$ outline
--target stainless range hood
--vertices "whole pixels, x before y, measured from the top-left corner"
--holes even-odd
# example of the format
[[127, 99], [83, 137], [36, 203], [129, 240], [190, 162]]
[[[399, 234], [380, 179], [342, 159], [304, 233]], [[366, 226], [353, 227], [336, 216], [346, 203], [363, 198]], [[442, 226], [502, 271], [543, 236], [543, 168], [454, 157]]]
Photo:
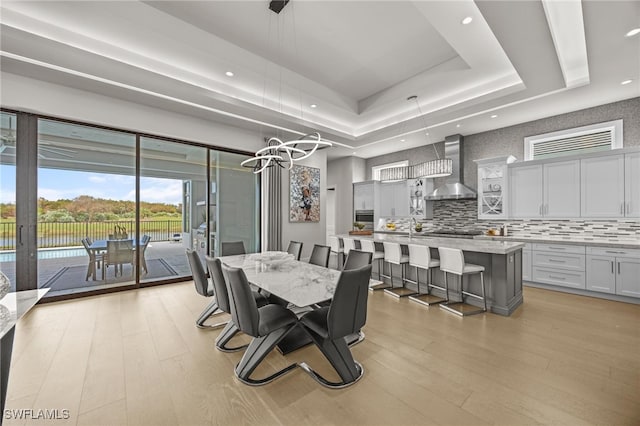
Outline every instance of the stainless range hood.
[[463, 184], [463, 136], [458, 134], [445, 137], [445, 157], [453, 160], [452, 174], [446, 177], [445, 184], [437, 188], [431, 193], [424, 197], [425, 200], [446, 200], [469, 199], [476, 199], [477, 195], [475, 191]]

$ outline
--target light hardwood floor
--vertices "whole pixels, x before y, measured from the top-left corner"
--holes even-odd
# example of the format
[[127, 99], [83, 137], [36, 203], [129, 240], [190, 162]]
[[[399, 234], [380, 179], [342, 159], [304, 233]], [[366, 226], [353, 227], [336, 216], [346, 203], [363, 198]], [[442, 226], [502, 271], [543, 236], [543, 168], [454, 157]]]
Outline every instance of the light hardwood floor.
[[[198, 330], [193, 323], [207, 301], [196, 294], [192, 282], [37, 306], [17, 326], [6, 409], [69, 409], [69, 420], [5, 420], [5, 425], [24, 424], [134, 425], [279, 424], [481, 425], [488, 424], [513, 425], [545, 424], [568, 425], [640, 425], [640, 306], [527, 288], [524, 295], [525, 302], [511, 318], [490, 314], [461, 318], [435, 307], [427, 308], [404, 299], [398, 300], [380, 292], [370, 293], [366, 340], [352, 349], [356, 359], [364, 365], [366, 376], [354, 386], [340, 391], [324, 389], [299, 369], [272, 384], [260, 387], [249, 387], [235, 380], [232, 369], [242, 355], [217, 352], [213, 343], [219, 331]], [[274, 351], [254, 375], [260, 377], [291, 362], [305, 361], [329, 378], [338, 378], [316, 348], [311, 346], [284, 357]], [[238, 336], [235, 342], [248, 341], [246, 336]]]

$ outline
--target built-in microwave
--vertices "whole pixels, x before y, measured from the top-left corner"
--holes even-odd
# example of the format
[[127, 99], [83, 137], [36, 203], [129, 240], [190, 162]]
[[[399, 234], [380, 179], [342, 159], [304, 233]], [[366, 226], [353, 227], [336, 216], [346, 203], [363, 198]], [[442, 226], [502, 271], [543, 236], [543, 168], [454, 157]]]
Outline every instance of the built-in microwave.
[[365, 229], [373, 229], [374, 215], [374, 211], [372, 210], [356, 210], [355, 213], [355, 222], [365, 223]]

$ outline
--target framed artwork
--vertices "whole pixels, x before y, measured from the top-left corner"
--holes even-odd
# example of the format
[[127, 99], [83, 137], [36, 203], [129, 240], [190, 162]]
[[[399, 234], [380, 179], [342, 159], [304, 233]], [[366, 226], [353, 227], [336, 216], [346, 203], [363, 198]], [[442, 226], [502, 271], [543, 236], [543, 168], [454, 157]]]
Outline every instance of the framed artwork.
[[294, 165], [290, 171], [290, 203], [289, 222], [320, 222], [320, 169], [306, 166]]

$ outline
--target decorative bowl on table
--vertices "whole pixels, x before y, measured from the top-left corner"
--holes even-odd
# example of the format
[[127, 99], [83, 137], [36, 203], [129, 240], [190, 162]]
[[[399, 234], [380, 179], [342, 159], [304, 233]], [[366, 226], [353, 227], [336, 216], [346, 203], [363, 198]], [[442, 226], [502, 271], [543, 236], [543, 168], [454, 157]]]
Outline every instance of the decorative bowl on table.
[[395, 223], [387, 223], [386, 226], [387, 230], [391, 231], [395, 231], [396, 229], [396, 227]]
[[294, 259], [294, 255], [286, 252], [269, 252], [265, 253], [258, 253], [251, 255], [251, 259], [254, 260], [259, 261], [270, 269], [277, 269], [280, 265], [285, 264], [293, 259]]

